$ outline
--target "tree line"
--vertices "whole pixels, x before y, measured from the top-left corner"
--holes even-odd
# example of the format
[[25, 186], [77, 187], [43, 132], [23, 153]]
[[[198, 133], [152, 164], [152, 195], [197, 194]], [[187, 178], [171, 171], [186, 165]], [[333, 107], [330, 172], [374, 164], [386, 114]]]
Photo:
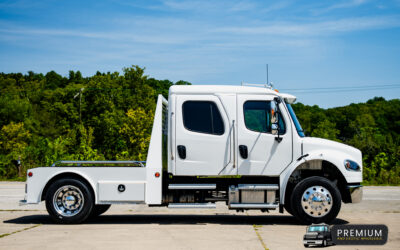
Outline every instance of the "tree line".
[[[0, 73], [0, 179], [23, 179], [27, 169], [40, 166], [48, 166], [57, 160], [145, 160], [150, 138], [156, 99], [159, 93], [167, 97], [169, 87], [175, 84], [182, 85], [191, 85], [185, 81], [172, 82], [168, 80], [158, 80], [145, 75], [143, 67], [134, 66], [123, 69], [122, 73], [116, 72], [98, 73], [89, 77], [83, 77], [79, 71], [70, 71], [67, 78], [52, 71], [45, 74], [30, 72], [26, 74], [16, 73]], [[374, 98], [365, 103], [353, 104], [347, 106], [328, 109], [323, 109], [317, 106], [309, 106], [299, 103], [292, 105], [304, 129], [309, 136], [321, 137], [342, 142], [359, 148], [363, 153], [364, 175], [365, 184], [400, 184], [400, 99], [388, 100], [381, 98]]]

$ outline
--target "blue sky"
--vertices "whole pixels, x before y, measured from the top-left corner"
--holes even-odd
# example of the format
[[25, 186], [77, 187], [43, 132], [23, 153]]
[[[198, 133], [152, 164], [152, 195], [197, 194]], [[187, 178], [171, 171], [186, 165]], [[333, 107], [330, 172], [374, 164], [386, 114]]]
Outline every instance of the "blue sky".
[[253, 83], [266, 83], [265, 63], [269, 64], [269, 79], [274, 82], [276, 88], [297, 95], [298, 101], [311, 105], [316, 104], [322, 107], [340, 106], [365, 101], [378, 95], [390, 99], [400, 97], [400, 0], [298, 1], [205, 1], [177, 1], [173, 0], [147, 1], [100, 0], [96, 1], [70, 1], [53, 0], [29, 1], [25, 0], [5, 1], [0, 0], [0, 72], [26, 72], [30, 70], [44, 73], [53, 70], [67, 77], [69, 70], [79, 70], [85, 75], [91, 75], [98, 71], [118, 71], [133, 64], [146, 67], [146, 74], [158, 79], [184, 80], [197, 84], [230, 84], [239, 85], [243, 81]]

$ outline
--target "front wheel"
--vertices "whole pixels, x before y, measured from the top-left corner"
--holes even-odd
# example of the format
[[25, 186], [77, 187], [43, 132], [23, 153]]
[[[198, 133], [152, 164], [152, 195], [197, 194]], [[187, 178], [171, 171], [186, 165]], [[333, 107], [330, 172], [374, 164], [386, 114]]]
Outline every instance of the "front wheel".
[[291, 203], [293, 215], [300, 221], [305, 224], [317, 223], [321, 223], [323, 222], [328, 223], [335, 219], [339, 212], [341, 207], [341, 195], [337, 187], [329, 180], [325, 178], [316, 176], [305, 179], [298, 183], [293, 190], [291, 197]]
[[46, 194], [46, 207], [49, 214], [55, 222], [60, 223], [67, 224], [76, 223], [80, 223], [87, 219], [91, 213], [93, 208], [93, 196], [86, 184], [81, 181], [77, 179], [71, 179], [62, 179], [58, 180], [51, 184]]

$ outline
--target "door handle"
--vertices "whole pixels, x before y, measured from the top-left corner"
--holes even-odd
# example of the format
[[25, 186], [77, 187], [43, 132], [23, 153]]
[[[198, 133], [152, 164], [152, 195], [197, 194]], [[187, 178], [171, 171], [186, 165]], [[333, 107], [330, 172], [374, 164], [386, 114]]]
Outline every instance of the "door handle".
[[182, 145], [178, 145], [177, 148], [179, 157], [182, 159], [186, 159], [186, 147]]
[[247, 159], [248, 157], [248, 151], [247, 146], [243, 145], [239, 145], [239, 151], [240, 155], [243, 159]]

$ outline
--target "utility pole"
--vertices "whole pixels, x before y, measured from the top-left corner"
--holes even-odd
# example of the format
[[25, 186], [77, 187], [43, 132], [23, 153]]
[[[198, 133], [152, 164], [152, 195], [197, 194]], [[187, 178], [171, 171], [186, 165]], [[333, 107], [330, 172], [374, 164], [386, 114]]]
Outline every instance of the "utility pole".
[[78, 93], [74, 96], [74, 100], [79, 94], [80, 99], [79, 97], [79, 118], [80, 124], [82, 124], [81, 117], [81, 107], [82, 95], [84, 88], [81, 88]]

